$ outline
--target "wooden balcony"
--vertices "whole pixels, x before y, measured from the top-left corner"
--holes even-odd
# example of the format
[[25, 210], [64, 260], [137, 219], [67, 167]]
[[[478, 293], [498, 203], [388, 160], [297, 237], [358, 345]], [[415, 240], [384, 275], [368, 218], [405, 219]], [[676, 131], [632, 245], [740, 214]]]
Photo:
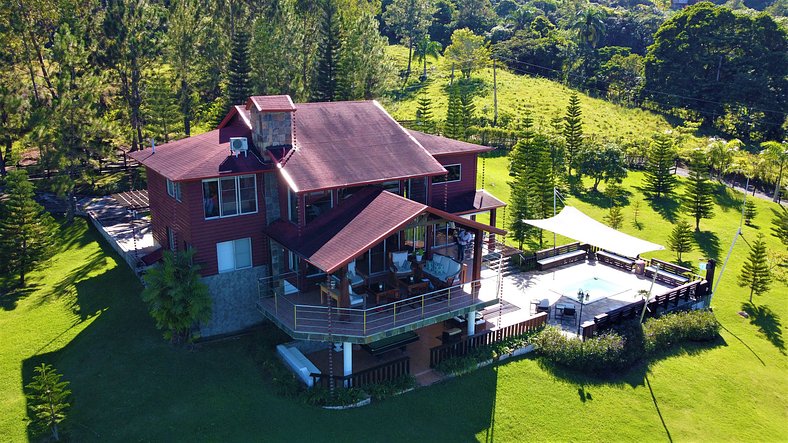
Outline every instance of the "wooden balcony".
[[296, 339], [337, 342], [370, 343], [382, 338], [423, 327], [497, 303], [499, 279], [495, 277], [433, 291], [392, 301], [382, 300], [379, 305], [373, 296], [367, 294], [365, 307], [355, 308], [340, 308], [328, 305], [326, 299], [321, 300], [319, 289], [287, 295], [273, 294], [259, 299], [258, 307], [263, 314]]

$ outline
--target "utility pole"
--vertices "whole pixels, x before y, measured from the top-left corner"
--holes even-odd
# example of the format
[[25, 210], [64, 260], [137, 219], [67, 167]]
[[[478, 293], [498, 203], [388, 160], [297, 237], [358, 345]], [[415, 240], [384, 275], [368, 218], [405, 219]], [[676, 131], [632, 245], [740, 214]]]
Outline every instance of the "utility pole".
[[494, 110], [493, 127], [497, 127], [498, 112], [497, 89], [496, 63], [496, 59], [493, 57], [493, 68], [494, 90]]

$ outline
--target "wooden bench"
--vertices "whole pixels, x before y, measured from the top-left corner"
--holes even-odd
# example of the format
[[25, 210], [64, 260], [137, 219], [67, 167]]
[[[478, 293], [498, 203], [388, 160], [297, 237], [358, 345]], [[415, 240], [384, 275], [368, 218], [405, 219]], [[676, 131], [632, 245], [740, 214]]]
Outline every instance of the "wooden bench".
[[379, 356], [385, 353], [398, 349], [404, 351], [407, 344], [418, 341], [420, 336], [414, 331], [410, 331], [405, 333], [390, 337], [371, 343], [362, 345], [362, 348], [374, 356]]
[[[691, 273], [691, 270], [674, 264], [657, 259], [651, 259], [651, 265], [645, 268], [646, 277], [653, 278], [656, 272], [656, 280], [673, 286], [680, 286], [689, 282], [690, 278], [684, 275]], [[657, 264], [659, 267], [657, 270]]]
[[631, 271], [635, 261], [626, 257], [621, 256], [604, 250], [601, 250], [596, 253], [597, 260], [603, 263], [629, 271]]
[[538, 270], [546, 270], [585, 259], [587, 253], [585, 250], [579, 249], [579, 242], [576, 242], [555, 248], [546, 249], [536, 252], [537, 266]]

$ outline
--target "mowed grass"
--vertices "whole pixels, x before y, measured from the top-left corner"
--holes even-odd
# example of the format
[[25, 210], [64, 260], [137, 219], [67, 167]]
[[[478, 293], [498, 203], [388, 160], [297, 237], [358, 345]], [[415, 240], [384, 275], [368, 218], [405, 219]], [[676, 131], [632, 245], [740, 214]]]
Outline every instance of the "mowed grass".
[[[25, 441], [28, 437], [23, 386], [30, 381], [33, 367], [43, 361], [54, 365], [71, 384], [73, 395], [68, 431], [73, 441], [250, 441], [524, 441], [666, 441], [787, 441], [786, 351], [781, 320], [786, 317], [785, 286], [777, 286], [756, 301], [756, 318], [745, 319], [737, 315], [748, 295], [733, 284], [746, 252], [744, 241], [738, 243], [713, 306], [724, 329], [717, 343], [681, 347], [656, 361], [607, 378], [592, 378], [553, 369], [532, 357], [509, 362], [362, 408], [348, 411], [326, 411], [274, 394], [274, 386], [265, 374], [265, 362], [275, 359], [273, 346], [283, 336], [270, 326], [252, 335], [201, 345], [192, 350], [168, 345], [154, 328], [139, 295], [141, 287], [129, 270], [85, 221], [79, 219], [61, 230], [59, 254], [31, 278], [30, 291], [3, 295], [0, 313], [0, 401], [0, 441]], [[642, 210], [643, 230], [631, 226], [630, 208], [623, 230], [662, 243], [671, 224], [644, 204]], [[722, 260], [739, 218], [733, 207], [701, 225], [718, 235]], [[770, 217], [769, 202], [757, 201], [760, 212], [755, 224], [766, 231]], [[597, 218], [605, 211], [574, 198], [571, 202]], [[486, 187], [502, 198], [502, 187], [488, 170]], [[640, 184], [637, 172], [625, 182], [629, 187]], [[745, 228], [745, 239], [751, 239], [755, 228]], [[702, 253], [697, 251], [689, 256], [694, 262]], [[489, 167], [505, 159], [487, 160]], [[669, 251], [657, 255], [670, 259]], [[772, 249], [778, 245], [769, 237]]]
[[[572, 90], [557, 82], [543, 78], [527, 76], [508, 71], [499, 64], [497, 71], [499, 117], [506, 114], [520, 119], [523, 108], [530, 113], [538, 130], [544, 131], [550, 128], [552, 119], [562, 117], [565, 113]], [[629, 108], [579, 93], [585, 133], [608, 138], [620, 138], [624, 140], [642, 140], [673, 128], [663, 116], [637, 108]], [[398, 100], [383, 100], [384, 107], [398, 120], [415, 120], [418, 98], [422, 90], [426, 91], [432, 102], [433, 119], [445, 120], [448, 101], [448, 88], [451, 72], [450, 67], [441, 59], [428, 59], [428, 82], [424, 84], [414, 83], [422, 73], [422, 66], [414, 61], [413, 72], [404, 97]], [[477, 93], [474, 98], [477, 116], [485, 116], [492, 121], [494, 110], [493, 85], [493, 72], [492, 67], [472, 72], [472, 80], [477, 86]], [[398, 69], [404, 69], [407, 65], [407, 48], [395, 45], [387, 47], [387, 54]], [[459, 78], [460, 74], [456, 69], [455, 78]]]

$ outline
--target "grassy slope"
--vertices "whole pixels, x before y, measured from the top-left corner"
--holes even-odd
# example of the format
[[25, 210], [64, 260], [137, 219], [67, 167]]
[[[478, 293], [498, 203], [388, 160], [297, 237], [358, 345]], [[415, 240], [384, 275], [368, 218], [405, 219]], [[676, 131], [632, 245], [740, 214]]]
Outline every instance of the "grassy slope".
[[[502, 69], [497, 70], [499, 115], [506, 113], [516, 116], [518, 107], [524, 106], [529, 109], [537, 127], [549, 127], [552, 118], [563, 116], [567, 107], [571, 90], [556, 82], [545, 79], [517, 75]], [[662, 116], [635, 108], [627, 108], [602, 100], [579, 94], [585, 125], [585, 133], [636, 139], [645, 138], [656, 132], [661, 132], [672, 128]], [[429, 81], [426, 87], [432, 102], [434, 118], [441, 120], [445, 119], [448, 96], [444, 89], [449, 82], [450, 73], [443, 64], [442, 60], [437, 61], [431, 60], [428, 64]], [[482, 94], [473, 100], [478, 114], [493, 118], [493, 80], [492, 67], [473, 73], [473, 79], [481, 79], [484, 85]], [[412, 93], [402, 101], [384, 101], [384, 106], [398, 120], [411, 120], [415, 118], [418, 85], [410, 84], [409, 89]], [[400, 46], [389, 46], [388, 55], [394, 60], [395, 66], [402, 67], [407, 66], [407, 49]], [[422, 69], [416, 69], [412, 78], [418, 78]]]

